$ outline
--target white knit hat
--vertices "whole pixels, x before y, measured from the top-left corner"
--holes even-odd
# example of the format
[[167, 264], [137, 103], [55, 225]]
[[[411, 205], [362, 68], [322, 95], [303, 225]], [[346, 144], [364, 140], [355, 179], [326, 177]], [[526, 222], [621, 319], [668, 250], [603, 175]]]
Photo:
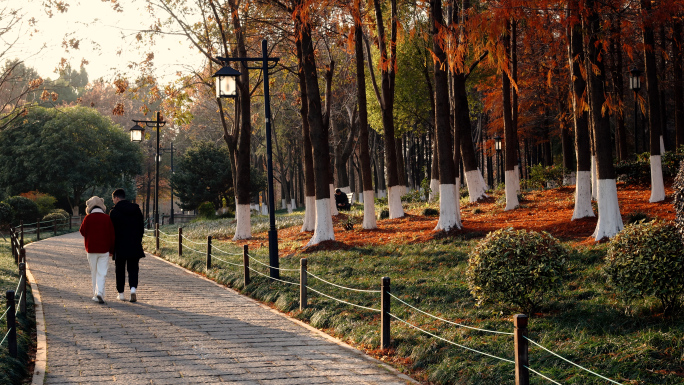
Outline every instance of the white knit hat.
[[94, 196], [92, 197], [86, 201], [86, 214], [90, 214], [93, 209], [98, 207], [104, 211], [105, 211], [105, 207], [104, 200], [98, 196]]

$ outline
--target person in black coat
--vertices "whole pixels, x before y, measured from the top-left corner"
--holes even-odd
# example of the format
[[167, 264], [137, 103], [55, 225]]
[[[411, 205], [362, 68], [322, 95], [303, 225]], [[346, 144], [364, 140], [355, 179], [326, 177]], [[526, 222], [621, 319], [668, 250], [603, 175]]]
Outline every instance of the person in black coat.
[[117, 189], [112, 194], [112, 198], [115, 204], [109, 215], [113, 224], [115, 233], [115, 249], [113, 257], [115, 261], [116, 285], [120, 300], [125, 300], [124, 296], [125, 282], [125, 272], [128, 271], [129, 285], [131, 293], [130, 302], [136, 302], [137, 298], [136, 289], [138, 285], [139, 259], [145, 257], [142, 245], [142, 240], [144, 233], [144, 221], [142, 213], [138, 205], [127, 200], [123, 189]]
[[336, 189], [334, 196], [338, 210], [350, 210], [351, 206], [346, 194], [342, 193], [341, 189]]

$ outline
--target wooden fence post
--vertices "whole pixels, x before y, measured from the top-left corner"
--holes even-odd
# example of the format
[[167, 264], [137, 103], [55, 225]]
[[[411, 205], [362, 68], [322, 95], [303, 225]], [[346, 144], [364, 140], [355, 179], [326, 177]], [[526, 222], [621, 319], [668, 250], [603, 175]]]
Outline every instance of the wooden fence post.
[[307, 306], [307, 277], [308, 279], [307, 272], [307, 258], [301, 258], [300, 261], [300, 311], [305, 309]]
[[382, 277], [381, 300], [381, 349], [389, 349], [390, 345], [390, 298], [389, 294], [390, 290], [390, 277]]
[[155, 240], [156, 250], [158, 250], [160, 249], [159, 232], [159, 223], [156, 223], [155, 226]]
[[6, 291], [6, 301], [8, 310], [6, 319], [8, 334], [8, 345], [9, 355], [14, 358], [18, 357], [17, 356], [17, 351], [16, 328], [16, 319], [15, 296], [15, 292], [11, 290]]
[[15, 264], [18, 264], [17, 239], [16, 232], [13, 226], [12, 228], [11, 226], [10, 231], [11, 247], [13, 258], [14, 256]]
[[244, 276], [245, 286], [249, 285], [251, 281], [250, 280], [249, 259], [248, 249], [248, 245], [246, 243], [243, 247], [243, 260]]
[[20, 220], [20, 248], [23, 248], [24, 244], [24, 231], [23, 220]]
[[19, 302], [19, 310], [22, 314], [26, 315], [26, 299], [27, 295], [26, 288], [26, 267], [25, 262], [19, 263], [20, 279], [20, 283], [19, 288], [21, 299]]
[[528, 316], [523, 314], [516, 314], [513, 321], [515, 329], [514, 336], [515, 362], [515, 385], [529, 385], [529, 366], [527, 334]]
[[36, 231], [36, 240], [40, 240], [40, 219], [37, 219], [36, 226], [37, 226]]
[[57, 219], [55, 219], [57, 218], [53, 219], [53, 236], [56, 236], [57, 234]]
[[179, 227], [178, 230], [178, 256], [181, 257], [182, 257], [183, 252], [182, 251], [182, 227]]
[[207, 235], [207, 244], [206, 263], [206, 269], [208, 270], [212, 268], [211, 251], [211, 246], [212, 238], [210, 234], [208, 237]]
[[21, 248], [19, 251], [19, 262], [22, 263], [22, 262], [25, 263], [26, 261], [26, 253], [24, 248]]

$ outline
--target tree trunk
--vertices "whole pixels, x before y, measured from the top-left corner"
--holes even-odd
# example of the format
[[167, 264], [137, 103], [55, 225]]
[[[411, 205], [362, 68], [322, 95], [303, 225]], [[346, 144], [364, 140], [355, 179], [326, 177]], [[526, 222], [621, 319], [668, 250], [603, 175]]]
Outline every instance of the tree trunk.
[[[316, 218], [314, 234], [306, 246], [315, 245], [328, 240], [334, 240], [334, 233], [332, 219], [330, 213], [331, 199], [329, 187], [330, 171], [330, 164], [328, 140], [327, 132], [324, 127], [320, 93], [316, 67], [315, 56], [311, 34], [311, 26], [308, 21], [299, 19], [301, 33], [299, 33], [302, 43], [302, 53], [306, 83], [308, 107], [308, 117], [311, 141], [313, 148], [313, 155], [316, 160], [314, 171], [316, 190]], [[296, 17], [304, 17], [299, 12]]]
[[[502, 85], [504, 126], [505, 174], [505, 183], [506, 205], [505, 210], [511, 210], [517, 208], [519, 204], [517, 196], [516, 175], [515, 171], [517, 143], [517, 134], [512, 119], [511, 92], [511, 85], [509, 75], [506, 71], [502, 70]], [[504, 63], [510, 64], [510, 35], [511, 25], [510, 20], [506, 20], [506, 31], [503, 36], [504, 58]]]
[[571, 0], [569, 6], [570, 17], [579, 23], [568, 26], [569, 60], [574, 129], [575, 135], [576, 171], [576, 183], [574, 209], [572, 220], [595, 216], [591, 203], [591, 154], [587, 114], [583, 107], [583, 100], [586, 88], [586, 82], [581, 73], [581, 67], [584, 63], [583, 36], [580, 23], [579, 0]]
[[356, 72], [358, 109], [359, 113], [359, 135], [358, 139], [359, 149], [359, 156], [361, 171], [361, 178], [363, 195], [364, 213], [362, 229], [373, 229], [377, 227], [375, 212], [374, 195], [371, 171], [371, 162], [369, 152], [369, 136], [367, 104], [366, 93], [366, 83], [364, 67], [363, 40], [363, 33], [361, 15], [361, 7], [360, 0], [355, 0], [354, 7], [354, 20]]
[[[623, 65], [621, 27], [621, 17], [618, 13], [613, 23], [611, 23], [611, 50], [614, 56], [612, 69], [613, 91], [613, 95], [619, 105], [623, 105], [624, 85], [622, 71]], [[627, 136], [624, 117], [624, 113], [621, 108], [616, 114], [615, 138], [616, 154], [619, 161], [625, 160], [630, 156], [627, 148]]]
[[394, 119], [393, 119], [396, 66], [396, 50], [398, 15], [396, 0], [390, 0], [390, 30], [390, 40], [388, 44], [383, 21], [382, 4], [380, 0], [374, 1], [378, 42], [380, 52], [381, 82], [381, 92], [376, 92], [381, 109], [382, 122], [384, 130], [385, 150], [388, 193], [389, 219], [403, 217], [404, 213], [401, 201], [401, 194], [403, 189], [400, 185], [398, 173], [398, 156], [396, 152]]
[[298, 76], [301, 99], [301, 107], [300, 112], [302, 119], [302, 131], [304, 162], [303, 168], [304, 174], [304, 197], [305, 213], [303, 223], [301, 230], [303, 232], [315, 230], [316, 213], [316, 187], [314, 173], [313, 152], [313, 148], [311, 143], [308, 116], [308, 99], [306, 85], [306, 79], [304, 73], [304, 66], [302, 48], [302, 41], [296, 38], [296, 46], [298, 57]]
[[513, 158], [514, 166], [513, 182], [515, 186], [516, 194], [520, 193], [520, 174], [518, 166], [519, 151], [518, 128], [518, 95], [517, 44], [517, 20], [511, 19], [510, 31], [511, 33], [510, 59], [511, 63], [511, 78], [514, 84], [511, 90], [511, 102], [512, 116], [511, 114], [513, 142], [515, 146]]
[[682, 21], [681, 16], [673, 18], [673, 60], [674, 82], [675, 135], [675, 142], [677, 151], [684, 143], [684, 88], [682, 82], [682, 76], [684, 71], [684, 67], [682, 57]]
[[648, 97], [648, 107], [650, 138], [651, 189], [651, 194], [649, 202], [659, 202], [665, 200], [665, 193], [662, 173], [661, 152], [661, 120], [660, 97], [658, 83], [658, 77], [655, 54], [655, 40], [652, 22], [649, 18], [651, 17], [651, 0], [641, 0], [642, 17], [644, 17], [643, 24], [644, 55], [646, 82], [646, 89]]
[[599, 210], [599, 216], [597, 226], [593, 235], [597, 241], [606, 238], [610, 238], [617, 234], [623, 227], [617, 196], [616, 182], [612, 156], [612, 145], [610, 135], [610, 124], [608, 114], [603, 114], [602, 109], [605, 102], [605, 68], [604, 61], [600, 59], [603, 47], [599, 36], [601, 32], [601, 23], [599, 14], [595, 4], [595, 0], [585, 0], [588, 14], [585, 20], [585, 31], [590, 34], [588, 41], [585, 47], [585, 68], [588, 78], [587, 86], [590, 118], [593, 123], [593, 134], [596, 151], [597, 185], [597, 195]]
[[449, 231], [454, 228], [461, 229], [460, 211], [458, 205], [457, 195], [458, 187], [455, 183], [456, 177], [453, 159], [450, 116], [448, 74], [446, 70], [446, 54], [442, 46], [443, 42], [439, 36], [439, 26], [444, 25], [441, 0], [430, 0], [431, 25], [433, 42], [434, 66], [435, 108], [435, 125], [437, 137], [439, 160], [439, 168], [440, 216], [435, 230]]

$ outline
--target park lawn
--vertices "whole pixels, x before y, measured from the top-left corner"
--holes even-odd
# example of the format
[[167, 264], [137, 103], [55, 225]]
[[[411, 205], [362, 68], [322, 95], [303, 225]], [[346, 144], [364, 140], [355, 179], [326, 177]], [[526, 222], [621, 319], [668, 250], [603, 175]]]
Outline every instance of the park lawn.
[[[562, 240], [569, 252], [567, 277], [559, 293], [549, 295], [542, 310], [530, 316], [529, 338], [579, 365], [624, 384], [684, 384], [684, 318], [682, 312], [670, 317], [663, 315], [654, 298], [627, 306], [619, 301], [608, 286], [602, 268], [607, 245], [591, 241], [592, 220], [585, 220], [576, 229], [560, 224], [568, 220], [563, 210], [571, 210], [572, 188], [529, 193], [516, 214], [533, 217], [514, 225], [515, 216], [503, 211], [498, 194], [479, 204], [462, 203], [464, 229], [444, 235], [431, 232], [438, 218], [421, 216], [425, 203], [407, 204], [408, 218], [378, 221], [379, 231], [346, 230], [342, 227], [351, 218], [354, 223], [360, 216], [359, 207], [335, 219], [336, 240], [308, 249], [303, 248], [311, 233], [300, 234], [301, 213], [278, 216], [281, 269], [281, 280], [298, 283], [300, 258], [307, 257], [310, 273], [335, 284], [360, 289], [379, 289], [382, 276], [391, 277], [391, 294], [418, 309], [450, 321], [492, 331], [513, 332], [512, 317], [517, 310], [494, 304], [477, 307], [465, 281], [468, 253], [486, 232], [506, 226], [548, 231]], [[309, 291], [309, 308], [299, 311], [299, 286], [266, 279], [253, 273], [251, 283], [245, 287], [240, 265], [243, 242], [232, 243], [231, 220], [224, 219], [184, 225], [184, 235], [200, 244], [185, 243], [197, 251], [185, 249], [182, 259], [177, 256], [177, 226], [163, 226], [160, 255], [171, 261], [204, 274], [310, 324], [393, 365], [422, 382], [440, 384], [505, 384], [514, 382], [513, 364], [499, 359], [513, 360], [513, 338], [509, 335], [466, 329], [428, 317], [392, 299], [392, 315], [443, 339], [430, 336], [398, 320], [392, 320], [392, 349], [380, 351], [379, 312], [347, 305]], [[608, 382], [562, 361], [537, 347], [530, 347], [530, 367], [548, 377], [564, 384], [604, 384]], [[670, 203], [647, 204], [648, 190], [624, 186], [621, 190], [621, 208], [625, 218], [638, 213], [647, 213], [669, 219], [675, 215]], [[369, 308], [380, 309], [379, 293], [354, 292], [329, 285], [309, 275], [309, 287], [333, 297]], [[265, 264], [268, 260], [265, 217], [253, 217], [254, 238], [248, 241], [251, 256]], [[213, 269], [205, 271], [206, 235], [214, 237]], [[532, 373], [531, 384], [551, 383]], [[154, 251], [154, 238], [145, 237], [147, 251]], [[253, 269], [267, 275], [267, 267], [251, 262]], [[467, 350], [454, 343], [498, 357], [493, 358]]]

